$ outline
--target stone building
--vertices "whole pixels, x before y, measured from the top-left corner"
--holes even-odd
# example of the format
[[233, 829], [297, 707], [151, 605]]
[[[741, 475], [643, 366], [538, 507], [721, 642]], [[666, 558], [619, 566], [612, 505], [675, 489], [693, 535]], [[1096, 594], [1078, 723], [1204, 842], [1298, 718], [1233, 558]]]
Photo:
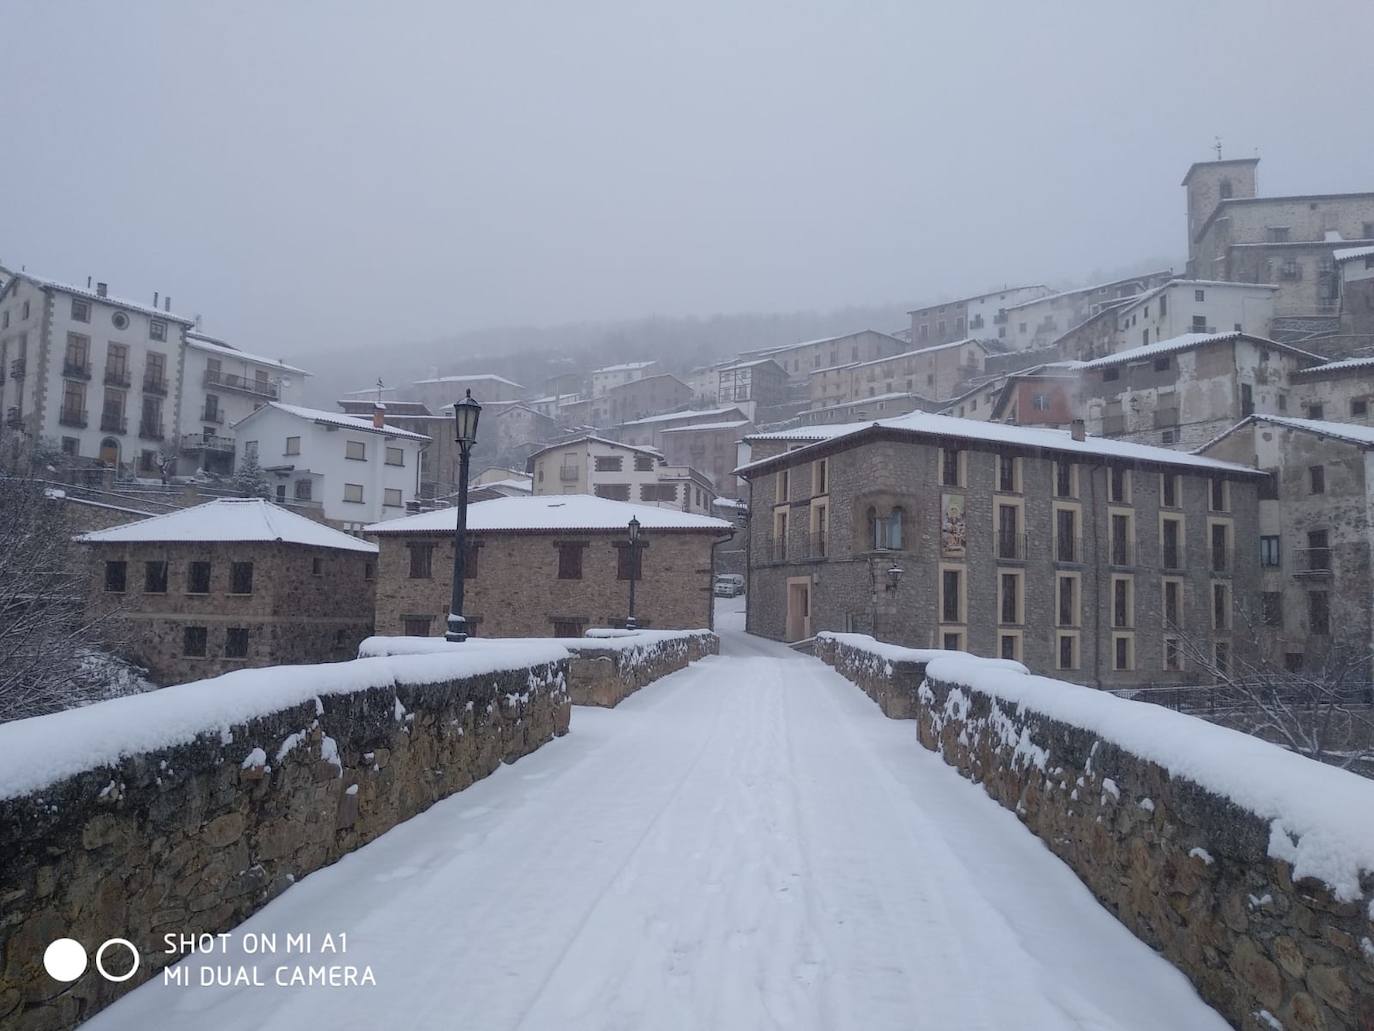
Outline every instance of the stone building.
[[592, 419], [595, 425], [606, 427], [641, 418], [674, 410], [688, 404], [693, 396], [691, 388], [676, 376], [664, 373], [639, 377], [610, 387], [601, 395], [593, 396]]
[[669, 465], [690, 467], [704, 472], [710, 479], [718, 496], [737, 497], [741, 486], [734, 473], [739, 454], [739, 444], [745, 434], [754, 426], [748, 419], [727, 419], [722, 421], [669, 427], [659, 431], [663, 453]]
[[613, 388], [654, 374], [656, 362], [649, 360], [615, 364], [594, 370], [591, 375], [591, 398], [599, 398], [606, 394]]
[[821, 408], [884, 394], [903, 392], [918, 393], [935, 398], [950, 398], [961, 384], [982, 373], [989, 346], [975, 339], [964, 340], [911, 350], [875, 359], [816, 369], [808, 376], [811, 408]]
[[376, 546], [259, 499], [219, 499], [205, 504], [85, 534], [78, 539], [90, 548], [91, 568], [87, 611], [104, 614], [128, 627], [117, 635], [127, 658], [149, 669], [155, 681], [164, 685], [205, 678], [235, 669], [268, 665], [341, 661], [355, 657], [358, 644], [372, 633]]
[[1322, 362], [1320, 356], [1271, 340], [1234, 332], [1211, 335], [1191, 333], [1155, 344], [1123, 351], [1081, 364], [1080, 401], [1089, 432], [1103, 436], [1186, 449], [1198, 448], [1249, 414], [1284, 414], [1294, 409], [1293, 384], [1297, 371]]
[[1368, 663], [1374, 651], [1374, 582], [1371, 578], [1371, 561], [1374, 557], [1374, 427], [1269, 415], [1252, 415], [1202, 448], [1202, 455], [1256, 466], [1271, 476], [1259, 494], [1257, 537], [1262, 590], [1248, 614], [1251, 648], [1263, 649], [1273, 666], [1294, 671], [1319, 668], [1334, 650]]
[[804, 392], [810, 374], [813, 370], [875, 359], [893, 355], [909, 349], [907, 342], [888, 334], [872, 330], [864, 330], [858, 332], [797, 343], [740, 352], [739, 361], [745, 361], [760, 358], [770, 358], [777, 362], [788, 375], [790, 383]]
[[[471, 505], [468, 512], [470, 543], [466, 566], [464, 607], [470, 634], [498, 637], [578, 637], [591, 627], [622, 626], [628, 614], [629, 579], [635, 575], [635, 615], [640, 625], [660, 629], [690, 629], [712, 625], [713, 546], [730, 538], [733, 526], [721, 519], [582, 495], [547, 495], [496, 499]], [[451, 601], [454, 524], [452, 510], [437, 510], [368, 527], [380, 544], [376, 618], [378, 634], [413, 636], [443, 635]], [[632, 551], [627, 530], [631, 517], [641, 524], [641, 546]]]
[[1199, 674], [1185, 658], [1190, 640], [1228, 662], [1238, 599], [1253, 597], [1258, 579], [1254, 540], [1257, 471], [1244, 466], [1153, 447], [1059, 431], [919, 414], [837, 428], [817, 442], [795, 430], [751, 437], [753, 461], [739, 472], [749, 483], [749, 574], [747, 627], [754, 634], [795, 641], [825, 630], [871, 632], [884, 641], [1019, 659], [1037, 671], [1100, 687], [1195, 683]]
[[1257, 186], [1258, 157], [1194, 163], [1181, 182], [1187, 191], [1188, 247], [1188, 276], [1197, 278], [1278, 285], [1274, 312], [1282, 323], [1270, 327], [1270, 336], [1292, 329], [1302, 334], [1334, 326], [1339, 309], [1339, 278], [1333, 252], [1356, 244], [1374, 244], [1374, 193], [1304, 195], [1259, 197]]
[[799, 414], [795, 420], [796, 426], [812, 426], [859, 421], [872, 418], [889, 418], [914, 411], [938, 412], [946, 406], [946, 402], [915, 393], [893, 392], [830, 405], [820, 408], [813, 408]]
[[706, 409], [693, 409], [645, 417], [625, 423], [613, 428], [608, 435], [627, 444], [651, 447], [662, 450], [664, 442], [661, 434], [666, 430], [687, 426], [721, 422], [737, 422], [748, 418], [738, 407], [730, 405]]
[[1338, 250], [1333, 254], [1339, 273], [1340, 307], [1340, 335], [1349, 348], [1368, 348], [1374, 346], [1374, 246]]
[[534, 495], [590, 495], [611, 500], [647, 504], [688, 512], [709, 514], [716, 492], [708, 477], [702, 472], [688, 466], [671, 464], [657, 449], [630, 445], [592, 435], [584, 435], [544, 447], [530, 456], [531, 489]]
[[1266, 336], [1274, 313], [1274, 297], [1279, 287], [1265, 284], [1219, 282], [1209, 280], [1175, 279], [1108, 310], [1115, 312], [1117, 330], [1111, 352], [1148, 345], [1190, 333], [1242, 332], [1255, 336]]
[[1005, 320], [999, 320], [999, 313], [1011, 306], [1049, 295], [1053, 292], [1043, 284], [1004, 288], [910, 311], [911, 325], [905, 337], [907, 345], [929, 346], [960, 341], [971, 337], [979, 339], [994, 339], [998, 337], [998, 328]]
[[1344, 359], [1307, 366], [1292, 373], [1292, 383], [1296, 404], [1284, 410], [1307, 419], [1369, 424], [1374, 406], [1374, 357]]
[[1036, 366], [1008, 376], [1000, 384], [988, 414], [988, 419], [1015, 425], [1051, 427], [1069, 427], [1079, 415], [1079, 385], [1081, 373], [1076, 362], [1058, 362]]
[[731, 363], [715, 368], [715, 385], [714, 400], [720, 405], [736, 405], [750, 421], [759, 421], [759, 410], [772, 408], [787, 402], [789, 376], [777, 360], [769, 357]]

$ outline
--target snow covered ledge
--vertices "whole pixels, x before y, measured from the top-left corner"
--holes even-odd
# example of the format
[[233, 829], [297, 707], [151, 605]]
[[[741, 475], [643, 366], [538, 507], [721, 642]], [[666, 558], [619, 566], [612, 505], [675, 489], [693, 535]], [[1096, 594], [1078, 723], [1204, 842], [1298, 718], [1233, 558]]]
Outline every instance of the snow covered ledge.
[[[162, 935], [226, 932], [293, 883], [569, 729], [568, 651], [555, 642], [471, 641], [458, 652], [371, 658], [332, 664], [254, 669], [0, 726], [0, 1026], [71, 1027], [166, 966]], [[142, 953], [138, 972], [125, 983], [108, 982], [91, 968], [70, 986], [52, 980], [42, 967], [45, 946], [62, 936], [74, 938], [89, 948], [114, 936], [129, 939]]]
[[[953, 653], [924, 653], [915, 714], [920, 740], [1020, 817], [1136, 935], [1157, 949], [1191, 978], [1202, 996], [1238, 1028], [1374, 1028], [1374, 781], [1300, 757], [1264, 741], [1168, 710]], [[904, 650], [874, 643], [867, 660], [870, 677], [901, 676]], [[852, 635], [834, 635], [837, 649], [866, 650]], [[844, 659], [850, 669], [863, 667], [860, 656]]]
[[[560, 638], [552, 643], [565, 649], [568, 657], [568, 690], [573, 704], [613, 707], [640, 688], [709, 654], [719, 654], [719, 637], [710, 630], [590, 629], [583, 638]], [[376, 636], [365, 640], [360, 647], [360, 656], [441, 653], [468, 645], [453, 645], [440, 638]]]

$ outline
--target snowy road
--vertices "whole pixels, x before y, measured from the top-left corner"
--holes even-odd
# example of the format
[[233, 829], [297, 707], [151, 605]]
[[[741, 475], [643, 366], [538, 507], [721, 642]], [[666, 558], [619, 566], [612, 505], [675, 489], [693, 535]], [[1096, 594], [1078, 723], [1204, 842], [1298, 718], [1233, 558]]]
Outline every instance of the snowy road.
[[917, 744], [911, 723], [888, 721], [860, 691], [814, 660], [742, 634], [738, 612], [722, 616], [723, 653], [650, 686], [613, 710], [575, 709], [571, 733], [296, 885], [236, 931], [347, 933], [347, 955], [310, 960], [371, 965], [376, 987], [273, 988], [273, 969], [301, 957], [228, 955], [189, 961], [254, 968], [269, 987], [209, 988], [148, 984], [90, 1021], [91, 1030], [195, 1027], [204, 1031], [339, 1029], [740, 1029], [1177, 1029], [1223, 1031], [1227, 1026], [1171, 967], [1128, 934], [1017, 820]]

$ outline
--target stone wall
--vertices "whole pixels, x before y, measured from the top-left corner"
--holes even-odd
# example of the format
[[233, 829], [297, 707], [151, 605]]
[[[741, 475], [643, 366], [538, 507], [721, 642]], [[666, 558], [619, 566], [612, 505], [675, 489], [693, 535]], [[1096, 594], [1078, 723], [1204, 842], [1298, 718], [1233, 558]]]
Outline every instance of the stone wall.
[[679, 632], [628, 632], [617, 636], [561, 642], [574, 654], [569, 664], [569, 690], [573, 704], [613, 707], [644, 686], [707, 655], [719, 654], [719, 637], [711, 632], [703, 630]]
[[[1022, 820], [1130, 930], [1189, 976], [1199, 993], [1237, 1028], [1271, 1031], [1276, 1028], [1366, 1031], [1374, 1027], [1374, 863], [1346, 844], [1359, 825], [1342, 826], [1339, 805], [1322, 807], [1329, 786], [1346, 798], [1374, 800], [1374, 784], [1312, 762], [1310, 807], [1322, 814], [1301, 833], [1203, 783], [1216, 768], [1209, 754], [1235, 747], [1238, 736], [1247, 752], [1272, 749], [1272, 757], [1235, 772], [1237, 781], [1308, 773], [1303, 758], [1176, 713], [1120, 710], [1117, 724], [1168, 722], [1169, 748], [1186, 739], [1200, 754], [1181, 754], [1178, 763], [1197, 779], [1141, 755], [1096, 729], [1038, 711], [1035, 706], [965, 682], [985, 683], [985, 676], [959, 677], [960, 659], [936, 661], [911, 705], [911, 671], [893, 663], [890, 677], [877, 654], [867, 664], [833, 646], [820, 652], [841, 672], [866, 679], [868, 693], [900, 698], [898, 709], [914, 708], [919, 739]], [[1306, 838], [1330, 831], [1354, 879], [1335, 888], [1312, 873]], [[1040, 678], [1010, 677], [1065, 694], [1067, 710], [1085, 690]], [[1097, 694], [1094, 708], [1143, 705]], [[1343, 819], [1358, 821], [1374, 804], [1351, 805]]]
[[[0, 801], [0, 839], [6, 844], [0, 882], [0, 1026], [36, 1030], [71, 1027], [157, 973], [170, 959], [161, 951], [163, 934], [224, 933], [295, 882], [568, 730], [567, 661], [562, 659], [427, 683], [368, 680], [361, 671], [401, 669], [407, 660], [375, 659], [315, 668], [317, 679], [376, 685], [323, 694], [168, 747], [135, 754]], [[143, 957], [136, 975], [124, 984], [111, 983], [91, 969], [69, 986], [46, 975], [41, 960], [49, 941], [73, 937], [89, 950], [110, 937], [127, 938]], [[110, 726], [118, 728], [127, 698], [90, 707], [109, 711]], [[156, 693], [172, 705], [196, 683]], [[39, 720], [71, 720], [79, 710], [22, 722], [40, 733]], [[416, 669], [436, 675], [435, 656], [422, 656]], [[114, 974], [128, 970], [126, 958], [110, 956]], [[222, 691], [252, 689], [250, 680], [238, 679]], [[232, 678], [263, 678], [276, 672], [254, 670]]]

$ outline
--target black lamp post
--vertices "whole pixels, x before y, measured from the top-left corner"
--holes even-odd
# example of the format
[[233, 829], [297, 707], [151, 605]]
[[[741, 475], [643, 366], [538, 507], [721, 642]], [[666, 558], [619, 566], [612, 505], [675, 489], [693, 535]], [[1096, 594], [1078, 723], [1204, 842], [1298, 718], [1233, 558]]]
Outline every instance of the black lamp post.
[[638, 571], [638, 555], [640, 524], [636, 517], [632, 516], [628, 524], [629, 540], [629, 599], [628, 614], [625, 624], [625, 630], [637, 630], [637, 621], [634, 613], [635, 607], [635, 587]]
[[466, 621], [463, 615], [469, 470], [470, 452], [475, 443], [481, 405], [472, 398], [470, 388], [463, 399], [454, 404], [456, 441], [460, 451], [459, 476], [459, 493], [456, 530], [454, 545], [453, 576], [450, 611], [447, 622], [446, 639], [451, 642], [463, 642], [467, 640]]

